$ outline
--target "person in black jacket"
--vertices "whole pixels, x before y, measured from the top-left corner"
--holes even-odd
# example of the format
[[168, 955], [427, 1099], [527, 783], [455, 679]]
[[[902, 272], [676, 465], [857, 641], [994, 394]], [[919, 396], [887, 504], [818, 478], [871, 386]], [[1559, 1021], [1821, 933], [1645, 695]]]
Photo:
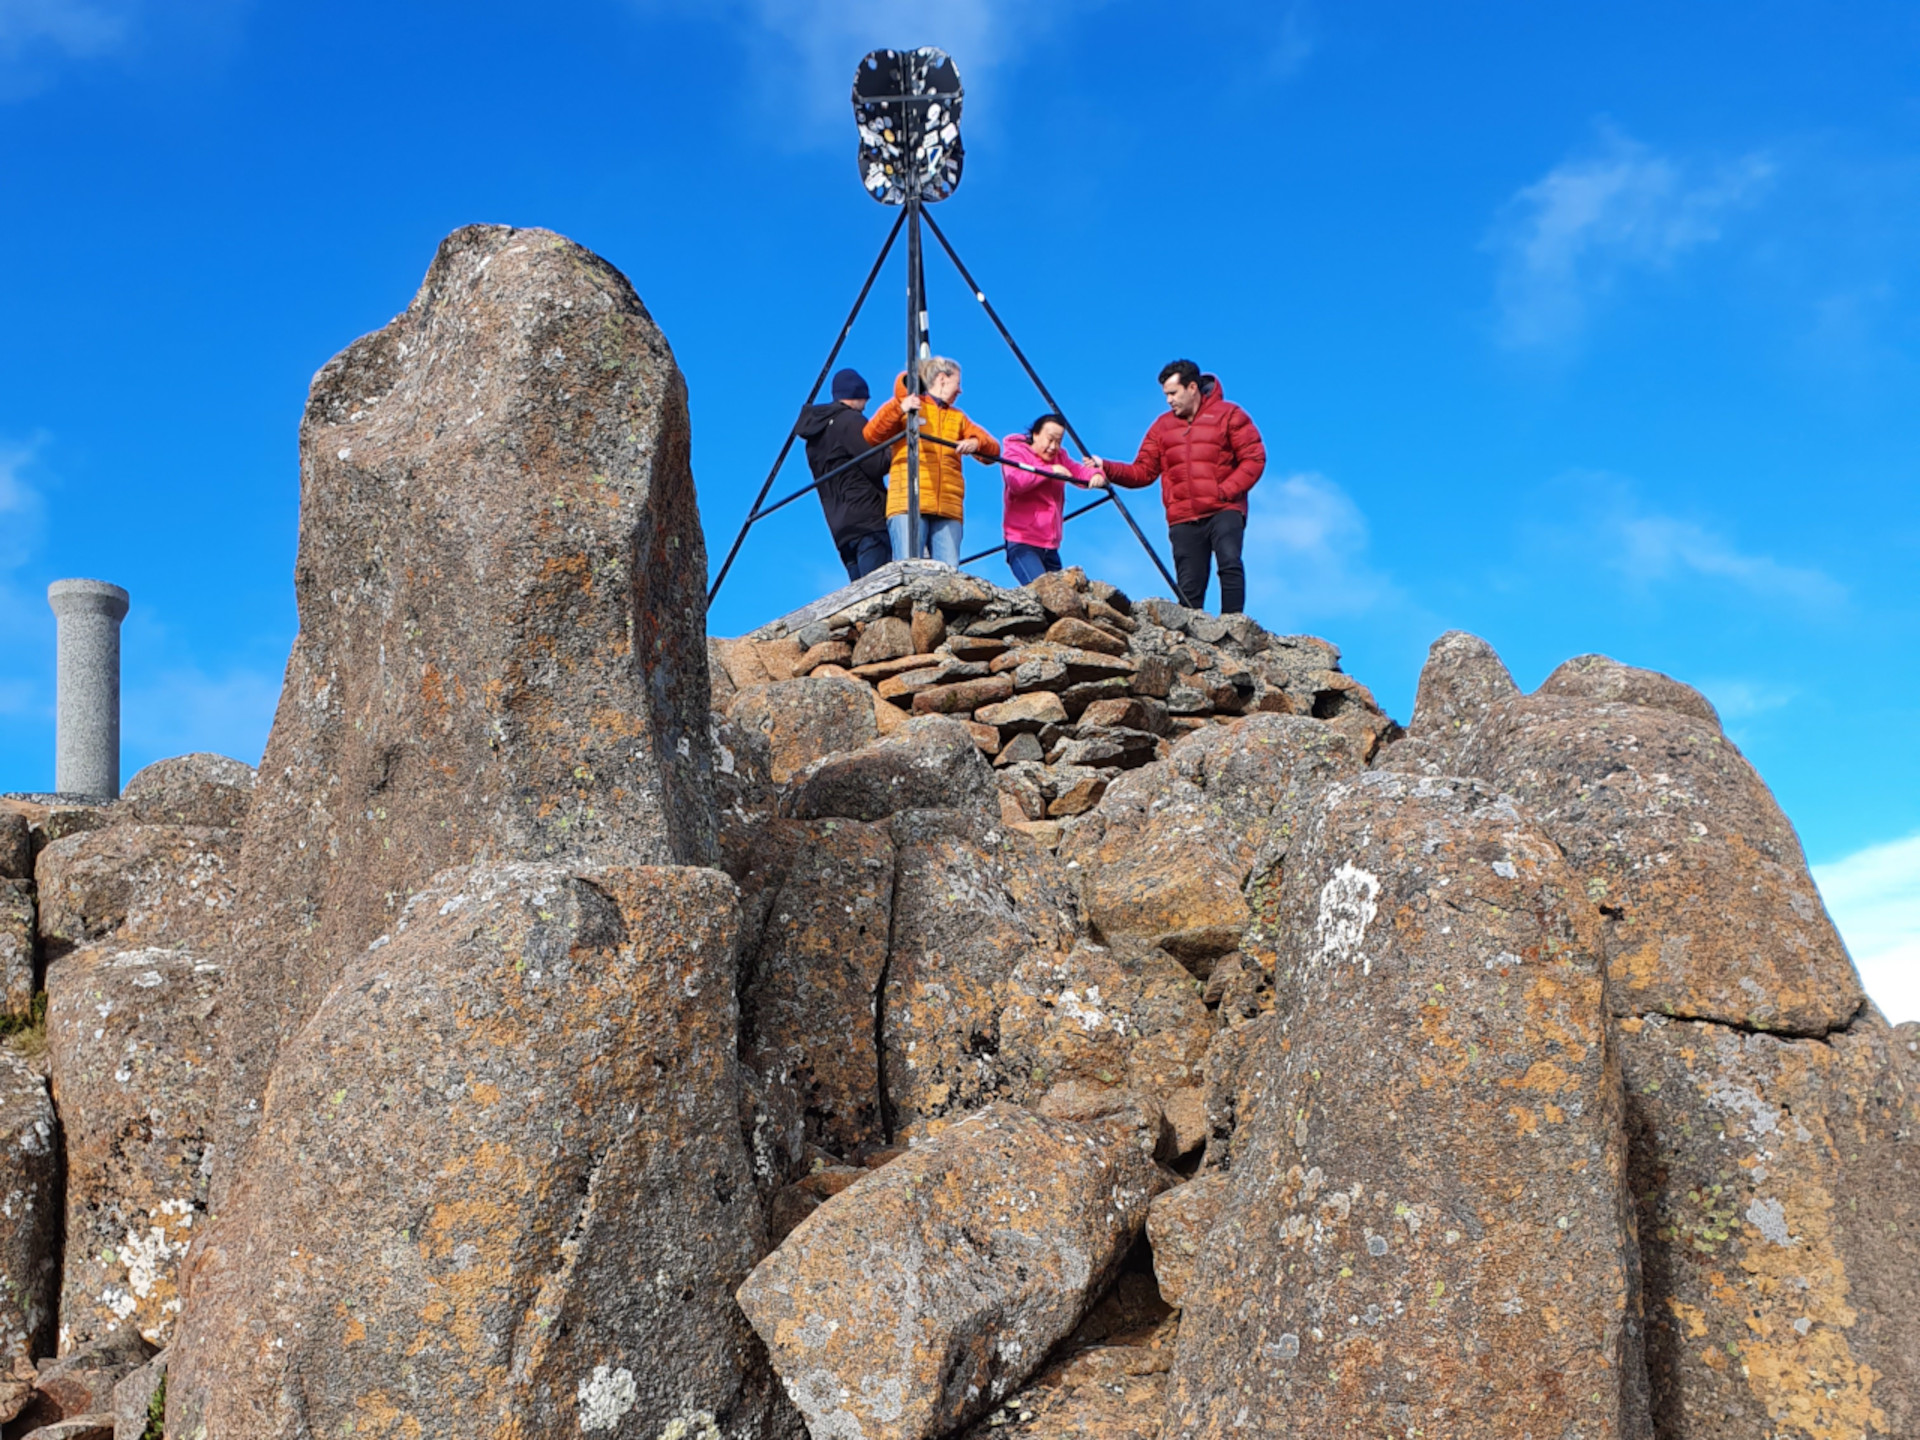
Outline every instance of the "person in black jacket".
[[[885, 516], [890, 452], [884, 445], [821, 485], [818, 494], [827, 524], [850, 579], [859, 579], [893, 558]], [[807, 462], [815, 478], [829, 473], [870, 448], [863, 437], [864, 411], [871, 395], [866, 381], [854, 369], [841, 369], [831, 379], [831, 403], [808, 406], [801, 414], [795, 433], [806, 442]]]

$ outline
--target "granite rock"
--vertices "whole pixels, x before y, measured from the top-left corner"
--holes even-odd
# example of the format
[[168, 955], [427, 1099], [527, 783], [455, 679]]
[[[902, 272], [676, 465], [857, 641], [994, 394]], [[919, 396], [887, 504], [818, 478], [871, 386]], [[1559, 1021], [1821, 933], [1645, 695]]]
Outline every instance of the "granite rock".
[[1602, 655], [1592, 654], [1572, 658], [1555, 669], [1536, 691], [1537, 695], [1577, 698], [1632, 704], [1686, 715], [1718, 728], [1721, 721], [1714, 707], [1699, 691], [1659, 672], [1628, 666]]
[[1920, 1084], [1894, 1053], [1895, 1038], [1875, 1017], [1823, 1039], [1784, 1037], [1656, 1017], [1620, 1021], [1649, 1334], [1647, 1348], [1657, 1434], [1665, 1440], [1742, 1440], [1746, 1437], [1902, 1436], [1920, 1433], [1920, 1129]]
[[754, 766], [776, 785], [783, 785], [821, 756], [854, 750], [878, 738], [872, 691], [856, 680], [810, 677], [752, 687], [738, 692], [728, 707], [729, 737], [736, 752], [747, 751]]
[[29, 1017], [37, 982], [37, 924], [34, 885], [28, 880], [0, 879], [0, 1014], [17, 1018]]
[[1407, 728], [1408, 739], [1428, 742], [1440, 757], [1451, 756], [1484, 720], [1494, 705], [1519, 696], [1520, 692], [1503, 661], [1488, 642], [1465, 631], [1448, 631], [1432, 643], [1419, 679], [1413, 717]]
[[767, 1346], [783, 1382], [814, 1436], [862, 1436], [869, 1440], [934, 1440], [1005, 1400], [1073, 1329], [1114, 1274], [1142, 1225], [1157, 1182], [1149, 1138], [1034, 1114], [996, 1103], [913, 1149], [824, 1203], [754, 1270], [739, 1291], [739, 1302]]
[[128, 781], [114, 809], [114, 824], [166, 825], [237, 829], [245, 822], [257, 776], [253, 767], [222, 755], [200, 752], [158, 761], [143, 768]]
[[49, 965], [48, 1043], [53, 1097], [61, 1118], [66, 1150], [65, 1265], [61, 1304], [62, 1349], [90, 1343], [129, 1325], [155, 1345], [167, 1343], [182, 1303], [181, 1262], [206, 1220], [217, 1077], [209, 1019], [223, 978], [220, 963], [199, 951], [103, 946], [84, 947]]
[[1505, 799], [1476, 784], [1369, 773], [1327, 789], [1298, 846], [1279, 899], [1298, 1004], [1277, 1010], [1261, 1088], [1242, 1127], [1219, 1216], [1187, 1287], [1165, 1435], [1198, 1437], [1277, 1432], [1647, 1437], [1649, 1425], [1618, 1061], [1610, 1049], [1599, 919], [1555, 846]]
[[268, 1440], [374, 1426], [388, 1433], [458, 1434], [767, 1435], [785, 1411], [730, 1295], [763, 1248], [763, 1230], [738, 1125], [734, 886], [716, 871], [669, 867], [573, 871], [561, 865], [520, 863], [449, 870], [409, 902], [394, 929], [361, 954], [281, 1057], [255, 1143], [214, 1226], [194, 1252], [190, 1303], [170, 1351], [168, 1433]]
[[193, 826], [132, 824], [77, 834], [52, 842], [41, 852], [36, 865], [39, 934], [49, 962], [72, 947], [111, 938], [121, 946], [200, 947], [225, 946], [233, 921], [241, 834], [231, 829]]
[[300, 624], [244, 833], [232, 974], [221, 1004], [223, 1148], [249, 1137], [275, 1056], [371, 942], [391, 927], [406, 899], [444, 869], [484, 858], [632, 864], [710, 864], [714, 853], [705, 614], [706, 560], [692, 477], [686, 390], [667, 343], [624, 276], [596, 255], [549, 231], [474, 224], [443, 240], [419, 291], [402, 314], [333, 357], [313, 379], [300, 431], [301, 491], [295, 594]]
[[997, 785], [992, 771], [964, 725], [948, 716], [919, 716], [880, 739], [859, 748], [819, 759], [794, 776], [782, 801], [784, 812], [796, 818], [843, 818], [870, 822], [904, 810], [938, 807], [997, 814]]
[[1536, 814], [1604, 915], [1611, 999], [1616, 1012], [1717, 1020], [1787, 1033], [1820, 1034], [1849, 1022], [1864, 1002], [1858, 979], [1817, 891], [1794, 830], [1752, 767], [1715, 724], [1672, 710], [1581, 698], [1536, 695], [1503, 702], [1482, 721], [1459, 753], [1461, 772], [1484, 778]]

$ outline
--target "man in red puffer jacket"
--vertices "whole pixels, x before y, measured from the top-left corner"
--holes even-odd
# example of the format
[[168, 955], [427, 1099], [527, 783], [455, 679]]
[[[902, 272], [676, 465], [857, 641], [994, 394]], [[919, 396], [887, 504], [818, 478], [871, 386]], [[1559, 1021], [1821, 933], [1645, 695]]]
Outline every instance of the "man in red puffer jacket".
[[1193, 609], [1204, 608], [1211, 560], [1218, 564], [1222, 615], [1243, 610], [1245, 589], [1241, 550], [1247, 512], [1247, 494], [1265, 471], [1265, 448], [1257, 428], [1241, 407], [1227, 402], [1217, 376], [1202, 373], [1194, 362], [1182, 359], [1167, 364], [1158, 376], [1170, 410], [1151, 425], [1133, 462], [1103, 461], [1105, 472], [1113, 484], [1140, 489], [1161, 478], [1181, 603]]

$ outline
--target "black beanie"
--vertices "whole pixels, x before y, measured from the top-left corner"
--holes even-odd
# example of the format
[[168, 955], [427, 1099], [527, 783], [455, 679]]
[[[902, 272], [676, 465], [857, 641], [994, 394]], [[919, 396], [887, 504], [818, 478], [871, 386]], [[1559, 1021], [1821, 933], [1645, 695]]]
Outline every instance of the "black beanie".
[[867, 383], [858, 372], [850, 368], [843, 368], [834, 374], [831, 383], [831, 397], [835, 402], [852, 399], [865, 400], [870, 399], [870, 391]]

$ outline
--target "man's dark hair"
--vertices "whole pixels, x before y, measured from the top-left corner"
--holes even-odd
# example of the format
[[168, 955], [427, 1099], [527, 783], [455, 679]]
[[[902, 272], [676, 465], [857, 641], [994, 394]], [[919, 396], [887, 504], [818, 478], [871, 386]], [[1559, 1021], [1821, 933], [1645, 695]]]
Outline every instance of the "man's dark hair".
[[1064, 433], [1067, 428], [1067, 423], [1063, 415], [1053, 412], [1048, 412], [1037, 417], [1030, 425], [1027, 430], [1027, 437], [1029, 441], [1035, 438], [1043, 427], [1050, 423], [1058, 424]]
[[1202, 377], [1201, 371], [1194, 361], [1187, 359], [1177, 359], [1167, 364], [1159, 373], [1158, 380], [1163, 384], [1171, 377], [1178, 377], [1183, 388], [1199, 384]]

